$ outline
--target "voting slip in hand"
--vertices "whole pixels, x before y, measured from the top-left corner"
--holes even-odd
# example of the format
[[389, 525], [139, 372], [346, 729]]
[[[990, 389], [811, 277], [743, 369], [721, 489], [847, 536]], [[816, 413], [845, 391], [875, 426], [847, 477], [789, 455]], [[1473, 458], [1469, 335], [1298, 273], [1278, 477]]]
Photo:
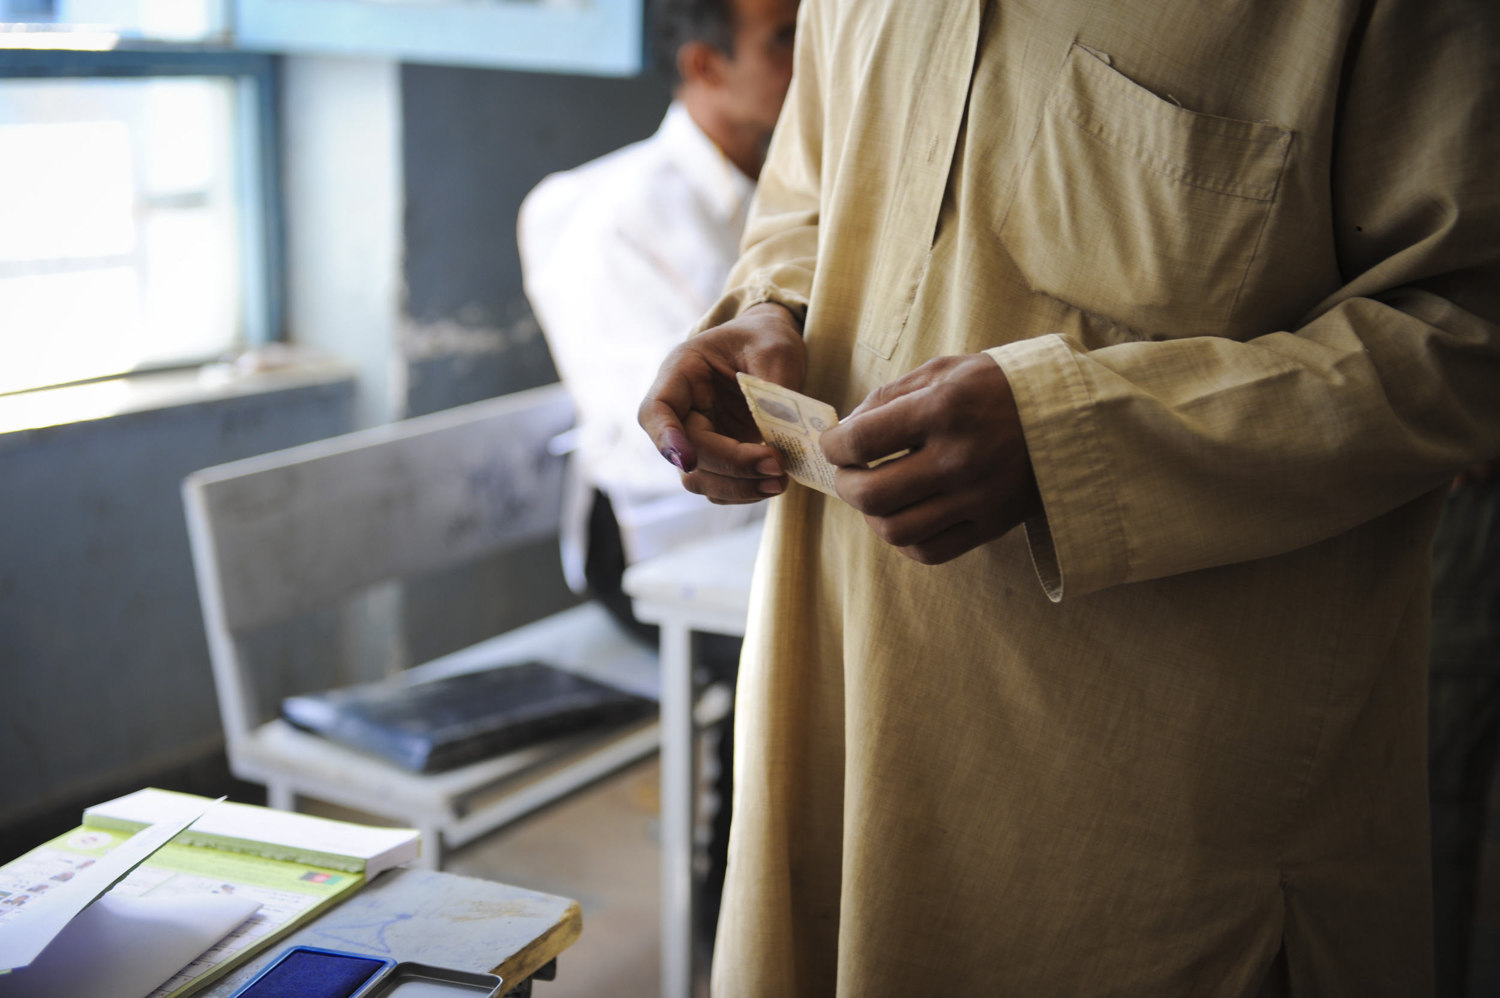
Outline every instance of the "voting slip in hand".
[[741, 371], [738, 380], [753, 418], [765, 442], [780, 453], [791, 477], [802, 484], [830, 495], [836, 495], [834, 486], [835, 468], [824, 456], [819, 445], [821, 434], [839, 423], [833, 406]]
[[[791, 477], [804, 485], [835, 496], [834, 480], [836, 468], [823, 455], [819, 442], [822, 434], [839, 423], [835, 409], [825, 403], [741, 371], [738, 379], [753, 418], [765, 441], [782, 455]], [[871, 468], [906, 455], [909, 451], [903, 450], [870, 463]]]

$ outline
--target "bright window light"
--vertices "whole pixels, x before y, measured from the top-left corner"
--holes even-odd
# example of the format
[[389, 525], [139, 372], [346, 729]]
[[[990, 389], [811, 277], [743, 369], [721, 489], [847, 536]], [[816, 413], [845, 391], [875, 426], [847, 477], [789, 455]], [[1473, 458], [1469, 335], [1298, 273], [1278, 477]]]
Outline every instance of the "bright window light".
[[[178, 42], [223, 41], [227, 36], [227, 14], [225, 0], [0, 0], [0, 26], [9, 25], [14, 28], [9, 39], [0, 34], [0, 47], [98, 48], [98, 45], [82, 44], [82, 40], [108, 36]], [[33, 41], [41, 37], [47, 44], [25, 44], [29, 35]], [[70, 44], [69, 35], [75, 36], [79, 44]]]
[[243, 337], [242, 265], [235, 141], [236, 81], [231, 77], [0, 79], [0, 373], [0, 393], [211, 359], [241, 344]]

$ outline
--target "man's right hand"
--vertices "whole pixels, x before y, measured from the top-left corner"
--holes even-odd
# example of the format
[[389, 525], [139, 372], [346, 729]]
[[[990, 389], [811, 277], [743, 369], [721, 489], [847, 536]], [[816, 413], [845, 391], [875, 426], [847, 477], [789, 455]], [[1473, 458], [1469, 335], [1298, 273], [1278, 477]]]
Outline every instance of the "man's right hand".
[[638, 420], [664, 458], [680, 468], [684, 487], [722, 505], [755, 502], [785, 491], [787, 479], [780, 458], [775, 450], [762, 442], [735, 376], [742, 371], [793, 389], [800, 389], [805, 371], [805, 349], [800, 327], [791, 312], [778, 304], [764, 303], [749, 308], [739, 316], [689, 339], [668, 355], [638, 412]]

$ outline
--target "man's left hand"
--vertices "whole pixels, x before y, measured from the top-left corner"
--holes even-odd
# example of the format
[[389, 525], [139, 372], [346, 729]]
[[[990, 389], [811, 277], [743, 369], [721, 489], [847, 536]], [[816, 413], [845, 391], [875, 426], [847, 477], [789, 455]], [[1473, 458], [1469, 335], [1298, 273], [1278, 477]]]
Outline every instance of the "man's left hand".
[[[838, 426], [821, 434], [823, 454], [837, 467], [836, 487], [840, 496], [861, 513], [878, 536], [921, 564], [940, 564], [999, 537], [1042, 508], [1014, 398], [1002, 368], [986, 354], [937, 357], [916, 370], [874, 391]], [[903, 450], [911, 453], [869, 469], [866, 465]]]

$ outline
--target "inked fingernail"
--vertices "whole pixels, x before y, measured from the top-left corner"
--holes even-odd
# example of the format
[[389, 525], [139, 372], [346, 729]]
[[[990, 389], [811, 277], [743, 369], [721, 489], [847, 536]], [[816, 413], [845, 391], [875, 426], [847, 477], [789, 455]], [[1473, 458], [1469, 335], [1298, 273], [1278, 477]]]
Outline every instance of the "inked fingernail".
[[676, 448], [668, 447], [660, 450], [661, 455], [680, 470], [685, 471], [683, 460], [679, 451]]
[[785, 482], [778, 478], [774, 479], [766, 479], [759, 482], [758, 487], [760, 492], [767, 495], [774, 495], [782, 493], [785, 488]]
[[763, 475], [779, 477], [782, 473], [781, 465], [773, 458], [765, 458], [756, 465], [756, 471]]

